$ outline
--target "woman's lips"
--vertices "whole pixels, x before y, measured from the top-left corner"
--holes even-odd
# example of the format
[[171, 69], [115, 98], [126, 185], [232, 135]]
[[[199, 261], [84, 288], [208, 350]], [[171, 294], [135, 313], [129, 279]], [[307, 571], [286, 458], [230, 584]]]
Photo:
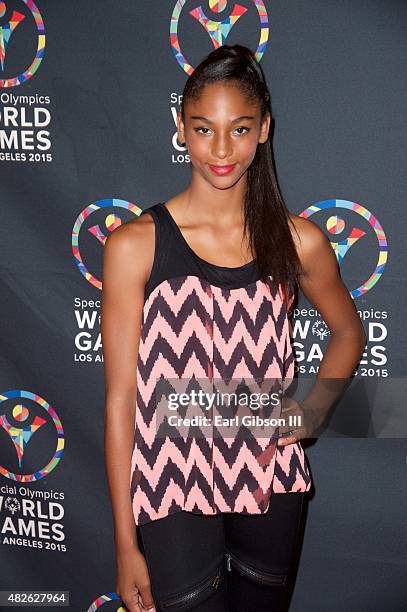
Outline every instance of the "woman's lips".
[[209, 167], [212, 171], [218, 175], [224, 175], [228, 174], [234, 170], [236, 164], [232, 164], [234, 165], [229, 165], [219, 166], [209, 165]]

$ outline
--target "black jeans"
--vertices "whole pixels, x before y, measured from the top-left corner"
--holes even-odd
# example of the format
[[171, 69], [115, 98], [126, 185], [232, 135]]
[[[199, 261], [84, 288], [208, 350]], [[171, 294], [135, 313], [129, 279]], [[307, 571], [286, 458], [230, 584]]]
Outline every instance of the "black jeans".
[[152, 590], [157, 612], [181, 610], [193, 610], [197, 612], [286, 612], [289, 608], [302, 540], [305, 492], [272, 494], [268, 511], [262, 515], [244, 515], [236, 513], [224, 513], [217, 515], [203, 515], [182, 511], [137, 527], [138, 541], [149, 570]]

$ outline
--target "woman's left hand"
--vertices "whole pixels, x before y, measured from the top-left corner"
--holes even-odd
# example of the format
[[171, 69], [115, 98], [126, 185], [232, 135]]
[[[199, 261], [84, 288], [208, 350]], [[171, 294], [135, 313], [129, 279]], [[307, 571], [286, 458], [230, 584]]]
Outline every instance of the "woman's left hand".
[[[301, 439], [310, 437], [316, 427], [316, 424], [310, 409], [303, 406], [293, 399], [287, 396], [283, 396], [281, 413], [280, 418], [285, 418], [285, 425], [278, 427], [278, 438], [277, 442], [278, 446], [286, 446], [297, 442]], [[294, 417], [296, 417], [297, 426], [289, 425], [289, 417]]]

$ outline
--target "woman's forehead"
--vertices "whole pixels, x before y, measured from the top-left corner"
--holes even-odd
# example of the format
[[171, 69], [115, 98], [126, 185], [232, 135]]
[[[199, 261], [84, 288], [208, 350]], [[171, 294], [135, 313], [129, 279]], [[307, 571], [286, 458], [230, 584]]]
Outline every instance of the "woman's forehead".
[[241, 111], [250, 107], [255, 111], [258, 107], [258, 103], [256, 99], [249, 98], [236, 84], [225, 82], [206, 84], [196, 97], [195, 96], [185, 101], [185, 106], [190, 114], [195, 113], [204, 107], [206, 112], [217, 112], [228, 109], [239, 114], [243, 114]]

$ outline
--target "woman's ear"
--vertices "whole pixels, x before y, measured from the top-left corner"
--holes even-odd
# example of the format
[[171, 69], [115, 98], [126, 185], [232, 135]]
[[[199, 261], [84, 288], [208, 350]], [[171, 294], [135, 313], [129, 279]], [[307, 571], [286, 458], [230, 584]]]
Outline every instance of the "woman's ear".
[[266, 142], [269, 136], [269, 131], [270, 127], [271, 117], [269, 113], [266, 113], [266, 114], [262, 122], [260, 132], [259, 139], [259, 143], [263, 143]]
[[183, 146], [185, 145], [185, 135], [184, 124], [182, 118], [181, 112], [179, 111], [178, 110], [177, 117], [177, 139], [180, 145]]

